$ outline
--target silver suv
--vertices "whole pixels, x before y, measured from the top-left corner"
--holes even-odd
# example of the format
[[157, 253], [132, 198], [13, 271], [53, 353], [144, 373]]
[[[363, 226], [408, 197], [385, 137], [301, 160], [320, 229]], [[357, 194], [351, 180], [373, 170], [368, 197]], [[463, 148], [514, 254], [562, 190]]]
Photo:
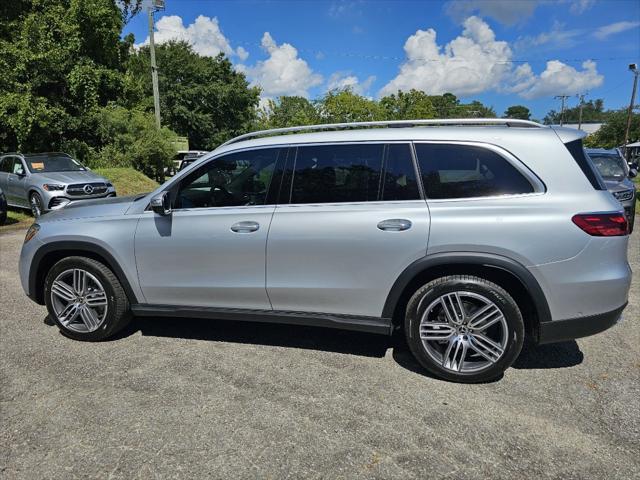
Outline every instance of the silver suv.
[[35, 218], [48, 211], [60, 209], [78, 201], [83, 200], [117, 196], [115, 189], [109, 181], [91, 171], [67, 154], [54, 152], [50, 153], [27, 154], [11, 153], [0, 156], [0, 188], [5, 192], [8, 204], [15, 207], [30, 208]]
[[583, 150], [580, 131], [547, 127], [528, 121], [489, 119], [381, 122], [292, 128], [252, 133], [229, 141], [148, 195], [101, 201], [48, 214], [28, 230], [20, 258], [20, 274], [27, 296], [44, 305], [65, 336], [80, 340], [103, 340], [124, 327], [133, 315], [207, 318], [276, 322], [347, 329], [384, 334], [402, 330], [413, 353], [426, 370], [453, 381], [476, 382], [497, 378], [516, 359], [526, 338], [537, 344], [555, 342], [594, 334], [615, 325], [625, 307], [632, 274], [627, 261], [627, 219]]

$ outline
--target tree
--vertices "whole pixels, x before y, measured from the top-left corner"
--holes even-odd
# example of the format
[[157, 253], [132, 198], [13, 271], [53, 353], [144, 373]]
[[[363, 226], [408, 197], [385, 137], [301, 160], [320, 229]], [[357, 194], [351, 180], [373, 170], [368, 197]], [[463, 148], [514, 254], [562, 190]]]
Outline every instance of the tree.
[[392, 94], [382, 98], [379, 103], [385, 111], [387, 120], [415, 119], [428, 119], [435, 118], [437, 113], [430, 97], [425, 92], [413, 89], [408, 92], [398, 91], [397, 94]]
[[[607, 121], [595, 132], [587, 137], [584, 142], [586, 146], [597, 148], [612, 148], [622, 146], [624, 143], [627, 118], [627, 109], [620, 109], [620, 110], [609, 112]], [[640, 114], [634, 113], [632, 116], [632, 120], [629, 138], [630, 143], [640, 140]]]
[[298, 96], [282, 96], [276, 101], [270, 99], [265, 113], [266, 117], [266, 123], [263, 128], [279, 128], [293, 126], [318, 124], [321, 120], [318, 112], [315, 107], [308, 99]]
[[[259, 96], [259, 88], [249, 86], [244, 74], [237, 72], [229, 60], [222, 53], [215, 58], [202, 56], [194, 52], [189, 43], [172, 41], [156, 46], [162, 122], [180, 135], [188, 136], [191, 148], [211, 150], [231, 137], [246, 132], [255, 120]], [[143, 92], [141, 100], [143, 107], [150, 110], [152, 106], [152, 88], [150, 70], [149, 47], [143, 47], [129, 60], [128, 73], [132, 81], [128, 83], [129, 92], [134, 90]]]
[[[583, 103], [582, 120], [583, 123], [597, 123], [606, 121], [611, 111], [604, 111], [604, 103], [603, 99], [596, 99]], [[579, 123], [580, 107], [579, 105], [575, 107], [565, 109], [564, 118], [564, 123]], [[543, 119], [544, 124], [559, 124], [561, 119], [561, 112], [551, 109]]]
[[504, 117], [513, 119], [530, 120], [531, 114], [530, 110], [526, 106], [518, 105], [509, 106], [504, 113]]
[[321, 99], [317, 101], [317, 107], [321, 118], [324, 123], [334, 123], [353, 122], [385, 120], [385, 110], [375, 101], [354, 93], [349, 89], [343, 90], [335, 90], [327, 92]]

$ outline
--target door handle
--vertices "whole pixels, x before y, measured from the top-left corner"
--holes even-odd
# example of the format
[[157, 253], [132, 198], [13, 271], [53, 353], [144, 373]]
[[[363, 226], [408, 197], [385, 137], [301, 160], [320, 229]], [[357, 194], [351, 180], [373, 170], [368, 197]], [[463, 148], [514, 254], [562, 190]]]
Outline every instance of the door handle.
[[242, 221], [236, 223], [231, 226], [231, 231], [238, 233], [251, 233], [257, 231], [259, 228], [259, 223], [252, 221]]
[[377, 228], [384, 231], [402, 231], [410, 229], [412, 225], [411, 221], [407, 219], [388, 219], [382, 221], [377, 224]]

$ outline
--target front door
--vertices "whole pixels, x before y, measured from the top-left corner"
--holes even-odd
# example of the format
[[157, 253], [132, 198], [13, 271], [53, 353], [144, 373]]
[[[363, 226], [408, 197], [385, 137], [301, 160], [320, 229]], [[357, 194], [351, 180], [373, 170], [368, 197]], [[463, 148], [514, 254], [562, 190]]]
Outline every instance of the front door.
[[29, 205], [26, 189], [26, 178], [27, 172], [22, 160], [18, 157], [13, 157], [10, 163], [10, 172], [7, 176], [7, 199], [11, 204], [28, 207]]
[[279, 148], [265, 148], [232, 153], [212, 160], [184, 178], [178, 185], [171, 187], [173, 210], [172, 215], [160, 216], [152, 212], [145, 212], [139, 222], [135, 237], [135, 250], [140, 285], [148, 304], [222, 308], [271, 309], [265, 286], [265, 255], [267, 235], [275, 207], [268, 199], [268, 191], [271, 185], [279, 184], [274, 175], [280, 152]]

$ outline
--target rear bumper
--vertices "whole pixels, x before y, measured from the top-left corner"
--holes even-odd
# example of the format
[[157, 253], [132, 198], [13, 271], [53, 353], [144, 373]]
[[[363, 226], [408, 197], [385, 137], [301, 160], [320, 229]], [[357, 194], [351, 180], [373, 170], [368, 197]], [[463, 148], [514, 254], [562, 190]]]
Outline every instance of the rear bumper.
[[540, 323], [538, 344], [545, 344], [565, 341], [597, 334], [613, 326], [620, 320], [622, 312], [627, 304], [624, 305], [614, 310], [600, 314], [584, 317], [562, 320], [557, 320]]

